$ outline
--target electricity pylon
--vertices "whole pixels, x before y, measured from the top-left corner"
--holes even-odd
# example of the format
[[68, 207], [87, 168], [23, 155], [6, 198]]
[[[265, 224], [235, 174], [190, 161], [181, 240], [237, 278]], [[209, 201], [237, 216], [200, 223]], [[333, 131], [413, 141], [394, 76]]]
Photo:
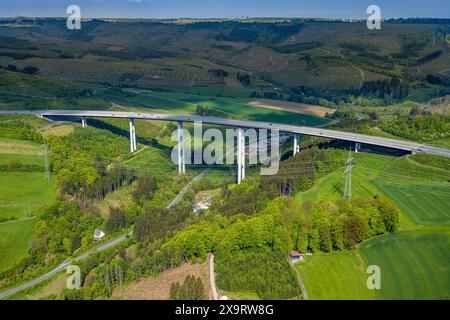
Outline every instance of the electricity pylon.
[[45, 155], [44, 153], [45, 161], [45, 179], [48, 181], [50, 181], [51, 177], [50, 175], [50, 171], [48, 157], [48, 145], [46, 144], [44, 145], [44, 149]]
[[344, 199], [351, 200], [352, 196], [351, 183], [351, 176], [352, 166], [353, 168], [352, 162], [353, 158], [351, 156], [351, 147], [349, 151], [349, 156], [346, 163], [346, 172], [345, 170], [346, 175], [345, 188], [344, 195]]

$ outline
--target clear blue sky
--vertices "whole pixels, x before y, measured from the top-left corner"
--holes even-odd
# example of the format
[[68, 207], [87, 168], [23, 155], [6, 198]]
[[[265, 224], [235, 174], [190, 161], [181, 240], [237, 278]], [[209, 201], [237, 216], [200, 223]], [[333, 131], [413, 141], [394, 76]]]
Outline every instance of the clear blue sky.
[[0, 17], [28, 16], [43, 17], [66, 16], [65, 12], [68, 5], [74, 4], [79, 5], [84, 17], [113, 17], [136, 18], [167, 18], [186, 17], [209, 18], [213, 17], [230, 18], [255, 17], [317, 17], [340, 18], [367, 18], [366, 9], [368, 5], [373, 4], [380, 6], [383, 18], [398, 17], [433, 17], [450, 18], [450, 0], [444, 0], [315, 0], [311, 1], [297, 0], [68, 0], [0, 0]]

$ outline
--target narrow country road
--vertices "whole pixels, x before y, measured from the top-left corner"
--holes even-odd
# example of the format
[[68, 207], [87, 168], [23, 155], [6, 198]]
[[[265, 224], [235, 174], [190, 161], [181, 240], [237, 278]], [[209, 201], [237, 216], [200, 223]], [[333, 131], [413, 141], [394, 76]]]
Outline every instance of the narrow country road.
[[[35, 279], [17, 287], [4, 292], [0, 294], [0, 300], [8, 296], [16, 293], [33, 286], [49, 278], [68, 267], [73, 263], [86, 259], [90, 254], [103, 251], [107, 249], [120, 243], [130, 237], [133, 233], [133, 231], [129, 231], [128, 233], [122, 235], [103, 243], [96, 247], [79, 256], [74, 258], [70, 261], [63, 263], [54, 269], [43, 275]], [[184, 187], [170, 204], [166, 208], [170, 208], [179, 202], [192, 184], [201, 180], [206, 173], [210, 170], [210, 168], [207, 168], [194, 178]]]
[[209, 265], [209, 272], [211, 291], [212, 289], [213, 300], [219, 300], [219, 297], [217, 292], [215, 280], [214, 261], [214, 253], [212, 253], [210, 254]]
[[289, 258], [288, 259], [289, 263], [292, 268], [295, 272], [297, 276], [297, 278], [302, 290], [303, 298], [305, 300], [309, 300], [306, 289], [304, 285], [303, 281], [300, 274], [298, 270]]

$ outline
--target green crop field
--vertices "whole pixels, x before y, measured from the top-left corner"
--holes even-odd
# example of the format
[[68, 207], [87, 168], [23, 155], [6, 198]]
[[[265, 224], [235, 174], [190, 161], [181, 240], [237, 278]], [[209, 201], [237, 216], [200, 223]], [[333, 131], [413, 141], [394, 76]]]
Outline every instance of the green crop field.
[[[52, 199], [54, 195], [56, 187], [56, 180], [46, 181], [44, 172], [30, 172], [0, 171], [0, 218], [8, 218], [12, 217], [21, 218], [33, 215], [40, 207], [44, 205]], [[44, 168], [45, 163], [43, 155], [43, 149], [41, 145], [32, 142], [5, 138], [0, 138], [0, 165], [8, 164], [14, 162], [30, 165], [37, 165]]]
[[55, 179], [53, 179], [49, 182], [45, 180], [44, 172], [0, 172], [0, 217], [4, 218], [13, 217], [19, 218], [34, 214], [36, 210], [47, 203], [53, 198], [55, 191]]
[[397, 182], [378, 179], [374, 179], [373, 182], [380, 190], [396, 202], [400, 208], [412, 218], [417, 224], [432, 225], [450, 225], [450, 213], [449, 209], [450, 197], [450, 184], [429, 184], [405, 182]]
[[33, 232], [34, 219], [14, 222], [9, 222], [0, 224], [0, 271], [13, 267], [20, 259], [24, 257], [28, 250]]
[[[390, 198], [397, 204], [401, 211], [400, 219], [401, 231], [372, 239], [362, 243], [357, 249], [329, 254], [318, 254], [308, 258], [297, 265], [304, 281], [306, 288], [311, 299], [449, 299], [450, 285], [450, 256], [448, 249], [450, 242], [450, 234], [448, 228], [450, 217], [448, 206], [450, 199], [450, 185], [446, 182], [448, 171], [441, 169], [419, 164], [409, 158], [397, 158], [372, 154], [359, 153], [354, 155], [354, 165], [352, 179], [353, 196], [364, 196], [383, 194]], [[311, 189], [296, 195], [296, 200], [337, 199], [342, 197], [345, 182], [343, 169], [335, 171], [324, 177], [320, 177]], [[381, 290], [374, 291], [366, 289], [367, 276], [366, 270], [369, 265], [378, 265], [381, 269]], [[415, 181], [409, 180], [412, 175]]]
[[[382, 155], [366, 153], [359, 153], [355, 154], [352, 154], [354, 166], [352, 172], [352, 193], [354, 197], [371, 196], [381, 193], [376, 186], [371, 183], [371, 179], [372, 179], [382, 173], [385, 167], [395, 159], [394, 157]], [[342, 198], [345, 187], [345, 166], [338, 169], [323, 177], [319, 177], [313, 187], [305, 192], [298, 192], [295, 197], [299, 201], [324, 199], [335, 200]]]
[[[438, 232], [407, 231], [383, 236], [365, 242], [357, 249], [350, 251], [345, 251], [324, 255], [319, 254], [311, 257], [306, 257], [306, 261], [296, 264], [305, 283], [306, 289], [311, 299], [449, 299], [450, 281], [450, 254], [448, 250], [450, 243], [450, 237], [448, 233]], [[381, 290], [369, 290], [366, 285], [367, 279], [369, 275], [366, 271], [369, 265], [379, 265], [381, 272]]]
[[414, 230], [380, 237], [363, 243], [358, 250], [368, 265], [378, 265], [381, 270], [381, 290], [377, 290], [377, 297], [383, 299], [450, 299], [450, 253], [448, 249], [450, 245], [450, 236], [448, 232], [424, 231]]
[[306, 257], [305, 261], [295, 264], [299, 270], [305, 285], [309, 298], [314, 300], [319, 299], [375, 299], [375, 292], [366, 287], [367, 275], [366, 271], [367, 267], [363, 259], [356, 250], [345, 251], [328, 254], [320, 254]]
[[413, 160], [409, 157], [396, 158], [396, 159], [388, 164], [383, 172], [383, 176], [393, 179], [397, 179], [398, 178], [404, 180], [406, 179], [410, 181], [428, 181], [445, 182], [450, 181], [450, 171], [443, 169], [426, 165], [421, 164]]

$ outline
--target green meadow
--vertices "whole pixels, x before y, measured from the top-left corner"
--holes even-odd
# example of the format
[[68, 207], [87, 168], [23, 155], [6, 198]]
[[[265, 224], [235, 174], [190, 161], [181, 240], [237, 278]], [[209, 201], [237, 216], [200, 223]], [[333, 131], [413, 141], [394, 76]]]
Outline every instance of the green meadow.
[[33, 232], [34, 222], [33, 218], [28, 220], [16, 221], [0, 223], [0, 271], [2, 271], [12, 267], [22, 259], [26, 254], [28, 250]]
[[305, 261], [296, 264], [304, 282], [309, 299], [315, 300], [330, 299], [375, 299], [375, 294], [372, 290], [368, 290], [366, 284], [367, 276], [366, 271], [367, 267], [365, 262], [361, 257], [356, 250], [345, 250], [345, 251], [326, 254], [319, 254], [306, 257]]
[[38, 209], [53, 199], [56, 187], [55, 180], [47, 181], [43, 172], [0, 172], [0, 217], [5, 218], [13, 217], [20, 218], [34, 215], [37, 209]]
[[[44, 172], [29, 172], [7, 171], [0, 171], [0, 218], [10, 218], [12, 217], [21, 218], [34, 215], [39, 208], [47, 203], [53, 198], [56, 188], [56, 180], [46, 181]], [[44, 167], [45, 161], [42, 152], [42, 146], [31, 142], [4, 138], [0, 138], [0, 164], [8, 164], [13, 162]]]
[[406, 231], [380, 237], [362, 244], [358, 251], [363, 258], [367, 265], [379, 265], [381, 272], [381, 290], [376, 290], [377, 298], [382, 299], [450, 299], [450, 253], [448, 249], [450, 245], [450, 236], [448, 232], [413, 230], [415, 231]]
[[450, 197], [450, 184], [432, 184], [405, 182], [390, 181], [379, 179], [374, 179], [373, 182], [381, 191], [397, 203], [401, 210], [407, 213], [417, 224], [439, 226], [450, 225], [450, 213], [449, 209]]
[[[407, 231], [391, 234], [372, 239], [360, 245], [357, 249], [327, 254], [318, 254], [310, 257], [306, 257], [306, 261], [298, 263], [297, 267], [302, 275], [310, 299], [449, 299], [450, 287], [450, 254], [448, 250], [450, 239], [448, 232]], [[368, 290], [367, 285], [367, 268], [370, 264], [380, 266], [381, 276], [381, 290]]]
[[[326, 254], [316, 254], [297, 264], [309, 295], [311, 299], [449, 299], [450, 287], [450, 231], [449, 227], [450, 215], [448, 208], [450, 201], [450, 185], [447, 181], [448, 171], [418, 164], [409, 158], [397, 158], [372, 154], [358, 153], [355, 157], [352, 179], [353, 197], [383, 194], [393, 200], [401, 210], [400, 219], [400, 228], [397, 232], [371, 239], [359, 245], [356, 249]], [[342, 197], [345, 182], [344, 167], [324, 177], [319, 177], [312, 189], [295, 195], [298, 201], [326, 199], [337, 199]], [[378, 265], [381, 270], [381, 290], [367, 290], [366, 282], [369, 275], [366, 271], [369, 265]], [[412, 174], [416, 181], [409, 180]], [[414, 175], [415, 169], [418, 174]]]

